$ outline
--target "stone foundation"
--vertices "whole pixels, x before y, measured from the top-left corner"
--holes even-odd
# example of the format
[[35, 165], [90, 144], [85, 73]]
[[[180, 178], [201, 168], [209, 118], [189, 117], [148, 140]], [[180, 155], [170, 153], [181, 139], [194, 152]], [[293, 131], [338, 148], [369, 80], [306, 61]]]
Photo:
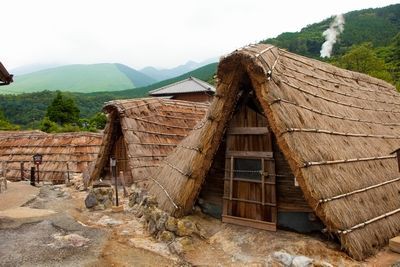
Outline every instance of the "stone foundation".
[[171, 249], [178, 254], [190, 248], [192, 244], [192, 237], [195, 235], [202, 237], [204, 236], [196, 223], [187, 218], [178, 219], [168, 214], [157, 207], [157, 201], [155, 197], [149, 195], [143, 190], [132, 184], [131, 191], [132, 192], [129, 198], [129, 205], [137, 218], [141, 218], [141, 220], [147, 227], [148, 232], [159, 240], [169, 244]]

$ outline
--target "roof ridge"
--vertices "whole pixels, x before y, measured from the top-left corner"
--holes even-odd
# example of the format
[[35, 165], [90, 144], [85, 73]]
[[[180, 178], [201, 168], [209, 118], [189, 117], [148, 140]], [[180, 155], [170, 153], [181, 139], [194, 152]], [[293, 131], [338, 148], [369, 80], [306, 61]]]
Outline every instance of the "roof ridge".
[[173, 85], [179, 84], [191, 79], [192, 76], [190, 76], [187, 78], [182, 80], [169, 84], [157, 89], [152, 90], [148, 92], [149, 94], [152, 93], [159, 91], [165, 88], [171, 87]]

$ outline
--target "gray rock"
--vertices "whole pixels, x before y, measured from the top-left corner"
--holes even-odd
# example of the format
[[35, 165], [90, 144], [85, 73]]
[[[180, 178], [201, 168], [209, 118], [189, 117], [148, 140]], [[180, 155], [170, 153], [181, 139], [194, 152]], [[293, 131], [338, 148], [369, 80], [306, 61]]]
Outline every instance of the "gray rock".
[[272, 253], [272, 255], [271, 255], [273, 259], [279, 262], [284, 266], [286, 267], [290, 267], [292, 263], [293, 259], [293, 256], [290, 254], [283, 251], [279, 251]]
[[168, 216], [167, 221], [166, 219], [165, 226], [166, 230], [173, 232], [175, 232], [177, 229], [177, 219], [171, 216]]
[[110, 208], [114, 205], [113, 204], [112, 200], [108, 199], [105, 199], [102, 204], [103, 204], [105, 208]]
[[157, 208], [153, 208], [151, 213], [150, 216], [153, 221], [156, 222], [161, 218], [163, 211]]
[[[312, 266], [325, 267], [334, 267], [333, 265], [325, 261], [315, 261], [314, 259]], [[399, 267], [400, 267], [400, 265], [398, 266]]]
[[111, 218], [108, 216], [104, 215], [104, 216], [100, 218], [100, 219], [97, 223], [97, 224], [105, 226], [115, 226], [123, 224], [123, 222], [122, 221]]
[[143, 217], [147, 220], [145, 221], [150, 221], [151, 219], [154, 208], [152, 207], [150, 208], [142, 207], [143, 213]]
[[189, 237], [179, 237], [181, 238], [176, 238], [174, 242], [170, 243], [168, 247], [172, 253], [181, 254], [187, 251], [189, 251], [193, 249], [193, 240]]
[[138, 208], [134, 211], [134, 215], [138, 218], [142, 218], [144, 214], [143, 211], [143, 209], [140, 205], [139, 207], [136, 203], [135, 205], [137, 205], [137, 207]]
[[312, 265], [313, 261], [314, 260], [305, 256], [295, 256], [293, 259], [291, 266], [292, 267], [308, 267]]
[[187, 219], [182, 219], [177, 221], [177, 228], [175, 232], [177, 235], [182, 237], [184, 236], [188, 236], [192, 235], [192, 233], [196, 231], [196, 227], [194, 223], [191, 221]]
[[148, 232], [152, 235], [154, 235], [157, 231], [156, 225], [154, 221], [153, 220], [149, 220], [147, 228]]
[[175, 236], [173, 232], [167, 231], [161, 231], [159, 234], [158, 239], [163, 242], [167, 243], [172, 242], [175, 238]]
[[98, 204], [98, 202], [96, 196], [93, 192], [89, 192], [89, 193], [86, 198], [85, 200], [85, 204], [86, 208], [92, 208]]
[[159, 231], [161, 231], [165, 229], [165, 224], [168, 219], [168, 217], [169, 217], [167, 213], [163, 212], [162, 212], [160, 217], [158, 221], [156, 222], [156, 226]]

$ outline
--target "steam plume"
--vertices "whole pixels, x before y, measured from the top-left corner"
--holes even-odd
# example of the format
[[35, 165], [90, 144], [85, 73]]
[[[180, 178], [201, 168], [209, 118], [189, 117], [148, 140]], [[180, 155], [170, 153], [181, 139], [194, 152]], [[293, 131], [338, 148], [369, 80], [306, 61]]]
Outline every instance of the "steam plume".
[[328, 59], [331, 55], [333, 46], [336, 42], [337, 41], [337, 37], [342, 33], [344, 29], [344, 25], [345, 21], [343, 16], [344, 15], [340, 14], [335, 17], [335, 18], [328, 29], [324, 31], [322, 35], [324, 36], [326, 41], [323, 44], [321, 48], [320, 55], [322, 57], [328, 57]]

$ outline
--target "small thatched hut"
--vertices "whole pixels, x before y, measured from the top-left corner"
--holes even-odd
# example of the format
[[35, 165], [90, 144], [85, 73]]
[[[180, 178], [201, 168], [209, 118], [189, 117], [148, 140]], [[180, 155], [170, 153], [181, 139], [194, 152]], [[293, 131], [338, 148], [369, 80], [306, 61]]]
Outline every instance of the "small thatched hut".
[[316, 215], [330, 232], [338, 237], [344, 249], [356, 259], [362, 259], [374, 253], [375, 249], [387, 243], [389, 239], [400, 232], [400, 181], [396, 158], [390, 153], [400, 146], [400, 96], [392, 85], [369, 76], [344, 70], [325, 63], [299, 56], [269, 45], [260, 44], [242, 48], [222, 59], [219, 65], [217, 91], [208, 113], [206, 122], [192, 131], [166, 159], [152, 177], [156, 182], [149, 185], [149, 192], [157, 197], [161, 207], [172, 214], [181, 215], [190, 212], [199, 195], [206, 202], [219, 206], [223, 221], [265, 229], [274, 230], [287, 215], [308, 213], [309, 219], [314, 220]]
[[0, 133], [0, 167], [5, 170], [6, 174], [5, 176], [8, 180], [15, 181], [23, 179], [29, 179], [30, 175], [30, 167], [35, 166], [33, 163], [33, 156], [40, 153], [43, 157], [43, 161], [39, 168], [39, 176], [41, 181], [46, 181], [56, 183], [63, 183], [65, 180], [65, 175], [76, 173], [81, 173], [87, 168], [90, 163], [96, 159], [100, 146], [102, 138], [102, 134], [92, 133], [81, 133], [83, 132], [74, 133], [48, 134], [40, 131], [4, 131]]
[[162, 163], [167, 155], [174, 150], [180, 141], [187, 136], [204, 116], [209, 106], [208, 104], [202, 103], [155, 98], [142, 98], [144, 99], [121, 100], [112, 101], [105, 104], [104, 109], [108, 114], [108, 121], [104, 131], [104, 135], [99, 155], [90, 172], [90, 177], [91, 181], [101, 178], [106, 178], [110, 176], [109, 160], [111, 156], [115, 157], [117, 162], [117, 173], [123, 170], [125, 182], [129, 184], [133, 182], [144, 181], [150, 176], [149, 174]]

